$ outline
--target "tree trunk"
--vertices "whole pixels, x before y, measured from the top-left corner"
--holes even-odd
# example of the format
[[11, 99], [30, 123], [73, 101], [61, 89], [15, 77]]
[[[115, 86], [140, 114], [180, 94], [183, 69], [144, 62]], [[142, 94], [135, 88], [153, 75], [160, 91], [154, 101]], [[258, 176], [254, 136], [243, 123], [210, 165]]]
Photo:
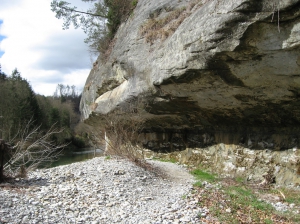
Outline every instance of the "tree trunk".
[[4, 157], [5, 145], [5, 141], [1, 139], [0, 140], [0, 181], [1, 183], [4, 179], [4, 173], [3, 175], [4, 167]]

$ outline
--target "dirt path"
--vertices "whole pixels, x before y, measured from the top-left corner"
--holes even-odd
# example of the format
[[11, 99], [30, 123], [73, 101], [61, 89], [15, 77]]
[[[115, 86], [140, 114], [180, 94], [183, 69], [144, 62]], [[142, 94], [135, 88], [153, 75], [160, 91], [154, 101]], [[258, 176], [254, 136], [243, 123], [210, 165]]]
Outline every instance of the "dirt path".
[[155, 160], [150, 160], [146, 161], [148, 162], [154, 166], [156, 168], [157, 168], [164, 173], [164, 175], [171, 180], [180, 184], [188, 183], [192, 183], [194, 182], [194, 178], [185, 168], [173, 163], [169, 162], [163, 162]]

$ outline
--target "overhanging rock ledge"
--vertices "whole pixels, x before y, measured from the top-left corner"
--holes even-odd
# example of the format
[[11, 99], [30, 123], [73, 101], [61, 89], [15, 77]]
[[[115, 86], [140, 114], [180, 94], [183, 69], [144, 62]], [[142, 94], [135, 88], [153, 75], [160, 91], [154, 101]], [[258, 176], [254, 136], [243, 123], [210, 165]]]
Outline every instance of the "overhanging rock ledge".
[[[104, 61], [99, 57], [86, 82], [81, 101], [82, 118], [97, 126], [98, 116], [104, 116], [130, 102], [135, 102], [139, 97], [143, 99], [144, 110], [142, 114], [147, 120], [142, 140], [144, 146], [153, 150], [166, 152], [180, 150], [190, 147], [203, 147], [219, 143], [239, 144], [251, 148], [287, 149], [299, 146], [300, 112], [300, 0], [261, 1], [249, 0], [183, 0], [179, 1], [169, 0], [139, 0], [136, 8], [126, 22], [122, 24], [116, 35], [115, 44], [108, 59]], [[176, 11], [179, 15], [164, 27], [147, 29], [147, 24], [158, 22], [170, 17]]]

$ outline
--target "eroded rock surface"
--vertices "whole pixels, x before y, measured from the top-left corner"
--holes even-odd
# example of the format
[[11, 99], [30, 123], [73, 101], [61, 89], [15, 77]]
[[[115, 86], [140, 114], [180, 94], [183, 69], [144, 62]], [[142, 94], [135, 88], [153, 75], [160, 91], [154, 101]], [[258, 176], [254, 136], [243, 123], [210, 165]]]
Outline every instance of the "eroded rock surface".
[[[146, 132], [141, 141], [145, 147], [158, 151], [184, 150], [188, 147], [204, 147], [217, 143], [241, 144], [250, 148], [286, 149], [299, 145], [300, 115], [300, 0], [261, 1], [247, 0], [184, 0], [180, 1], [168, 0], [139, 0], [137, 7], [131, 16], [120, 28], [116, 36], [115, 44], [109, 58], [105, 61], [98, 59], [87, 80], [81, 102], [82, 119], [94, 118], [93, 114], [104, 115], [131, 102], [136, 102], [137, 98], [142, 97], [144, 104], [144, 116], [147, 120], [145, 128]], [[169, 17], [173, 12], [179, 12], [178, 17], [173, 19], [174, 24], [169, 23], [161, 28], [147, 28], [150, 23], [157, 23]], [[91, 121], [97, 126], [97, 118]]]

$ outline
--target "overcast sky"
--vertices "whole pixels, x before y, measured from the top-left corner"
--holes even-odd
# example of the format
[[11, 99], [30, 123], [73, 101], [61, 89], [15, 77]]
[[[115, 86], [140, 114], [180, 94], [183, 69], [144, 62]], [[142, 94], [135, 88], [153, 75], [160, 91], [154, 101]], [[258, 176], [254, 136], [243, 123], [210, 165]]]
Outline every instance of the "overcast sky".
[[[92, 60], [87, 45], [84, 43], [85, 35], [81, 29], [76, 29], [62, 30], [62, 25], [63, 21], [56, 18], [50, 7], [51, 0], [0, 0], [0, 63], [2, 67], [2, 71], [9, 75], [15, 67], [21, 72], [21, 76], [27, 79], [36, 93], [47, 95], [52, 95], [56, 88], [57, 84], [75, 85], [81, 91], [92, 66]], [[89, 7], [87, 3], [84, 3], [79, 0], [71, 0], [70, 2], [78, 7], [78, 9], [83, 10]]]

